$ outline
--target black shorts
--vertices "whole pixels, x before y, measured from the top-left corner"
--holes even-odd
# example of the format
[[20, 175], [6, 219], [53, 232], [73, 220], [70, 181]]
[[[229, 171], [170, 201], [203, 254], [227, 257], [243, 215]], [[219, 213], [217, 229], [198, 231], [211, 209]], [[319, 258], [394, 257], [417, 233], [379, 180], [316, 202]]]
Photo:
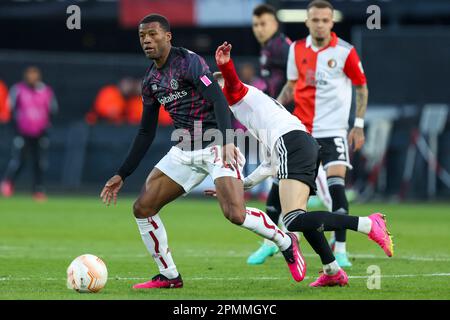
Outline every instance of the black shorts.
[[350, 163], [349, 154], [349, 150], [347, 141], [346, 137], [336, 136], [335, 137], [319, 138], [316, 139], [320, 146], [319, 157], [325, 170], [332, 165], [343, 165], [351, 169], [353, 168]]
[[300, 181], [306, 184], [310, 187], [310, 194], [316, 194], [316, 186], [315, 181], [318, 169], [318, 156], [320, 147], [317, 142], [312, 136], [305, 132], [300, 130], [295, 130], [285, 134], [277, 140], [276, 147], [278, 156], [279, 164], [277, 172], [277, 177], [280, 179], [292, 179]]

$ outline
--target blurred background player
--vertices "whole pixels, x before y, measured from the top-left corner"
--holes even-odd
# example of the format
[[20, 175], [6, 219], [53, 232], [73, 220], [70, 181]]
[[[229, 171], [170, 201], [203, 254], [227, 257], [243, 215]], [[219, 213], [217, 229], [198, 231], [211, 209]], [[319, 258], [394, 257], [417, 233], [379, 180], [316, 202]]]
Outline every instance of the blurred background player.
[[[364, 117], [366, 110], [368, 98], [368, 92], [365, 75], [359, 58], [354, 47], [336, 36], [332, 29], [334, 24], [333, 19], [334, 8], [328, 1], [316, 0], [308, 4], [306, 25], [309, 31], [308, 37], [294, 42], [290, 47], [287, 70], [287, 76], [288, 80], [277, 100], [283, 104], [290, 103], [293, 99], [295, 103], [294, 114], [302, 121], [321, 146], [320, 158], [327, 174], [328, 187], [332, 200], [332, 211], [343, 214], [349, 214], [348, 203], [345, 192], [345, 177], [347, 168], [351, 169], [348, 144], [353, 145], [353, 151], [359, 150], [364, 143]], [[346, 231], [342, 230], [335, 233], [334, 253], [341, 268], [352, 266], [346, 254]], [[347, 137], [347, 133], [352, 94], [352, 83], [356, 89], [356, 116], [354, 125]]]
[[[262, 4], [255, 7], [253, 11], [252, 22], [252, 29], [255, 37], [260, 45], [260, 55], [259, 59], [260, 67], [260, 76], [263, 81], [264, 85], [258, 88], [273, 98], [277, 97], [281, 91], [286, 80], [286, 66], [291, 40], [284, 34], [280, 31], [280, 24], [276, 16], [276, 10], [271, 6], [267, 4]], [[281, 211], [279, 195], [278, 180], [274, 178], [266, 203], [266, 212], [273, 222], [278, 224]], [[278, 247], [271, 241], [265, 240], [257, 250], [248, 257], [247, 263], [253, 265], [264, 263], [267, 258], [278, 252]]]
[[283, 87], [286, 80], [286, 65], [290, 46], [292, 42], [280, 29], [280, 23], [277, 18], [276, 11], [272, 6], [266, 4], [262, 4], [254, 8], [252, 19], [252, 27], [253, 33], [260, 46], [260, 55], [259, 59], [260, 67], [260, 77], [264, 80], [265, 87], [259, 89], [272, 97], [277, 97]]
[[12, 117], [12, 121], [16, 134], [13, 140], [12, 154], [6, 170], [4, 178], [1, 184], [1, 192], [4, 197], [9, 197], [13, 195], [14, 191], [14, 183], [17, 176], [23, 167], [26, 155], [30, 152], [33, 162], [33, 177], [32, 182], [33, 198], [38, 201], [45, 201], [46, 197], [43, 179], [44, 172], [46, 167], [46, 159], [49, 142], [47, 131], [51, 124], [51, 116], [57, 112], [58, 106], [55, 96], [51, 87], [41, 81], [41, 72], [36, 66], [29, 66], [24, 73], [24, 81], [16, 84], [10, 89], [9, 98]]

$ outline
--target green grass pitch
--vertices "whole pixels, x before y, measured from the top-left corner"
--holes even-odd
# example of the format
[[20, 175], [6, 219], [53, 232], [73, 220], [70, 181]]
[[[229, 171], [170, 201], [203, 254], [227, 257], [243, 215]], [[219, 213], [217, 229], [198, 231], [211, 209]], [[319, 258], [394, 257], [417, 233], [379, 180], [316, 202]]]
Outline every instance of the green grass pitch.
[[[307, 260], [308, 268], [307, 278], [301, 283], [294, 282], [291, 278], [282, 256], [278, 254], [259, 267], [246, 265], [247, 256], [258, 247], [259, 238], [250, 232], [233, 225], [222, 216], [217, 202], [213, 200], [180, 199], [164, 209], [161, 214], [168, 233], [170, 247], [177, 266], [184, 279], [184, 288], [172, 290], [153, 290], [135, 291], [131, 288], [134, 283], [145, 281], [157, 273], [157, 268], [142, 243], [131, 210], [133, 198], [120, 198], [117, 206], [105, 207], [98, 198], [78, 197], [51, 197], [47, 203], [35, 203], [29, 197], [20, 196], [9, 199], [0, 199], [0, 299], [230, 299], [450, 299], [450, 204], [381, 204], [351, 205], [351, 213], [363, 215], [377, 210], [385, 213], [395, 244], [395, 257], [387, 258], [379, 247], [365, 236], [349, 231], [348, 236], [348, 247], [353, 267], [347, 270], [350, 279], [348, 287], [320, 288], [309, 288], [307, 284], [315, 279], [320, 268], [320, 261], [303, 239], [300, 243]], [[80, 294], [65, 287], [66, 268], [75, 257], [85, 253], [94, 254], [102, 258], [108, 266], [109, 277], [106, 287], [98, 294]], [[381, 270], [380, 289], [368, 289], [368, 268], [374, 265]], [[252, 202], [249, 206], [264, 207], [262, 203]]]

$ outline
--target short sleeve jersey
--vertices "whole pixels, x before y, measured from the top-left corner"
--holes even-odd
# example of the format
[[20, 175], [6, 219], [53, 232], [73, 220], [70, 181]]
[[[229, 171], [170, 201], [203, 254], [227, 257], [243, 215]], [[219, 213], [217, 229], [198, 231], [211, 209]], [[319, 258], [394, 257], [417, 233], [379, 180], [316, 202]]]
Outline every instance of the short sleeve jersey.
[[361, 62], [354, 47], [332, 33], [332, 37], [329, 45], [319, 50], [313, 47], [310, 35], [306, 39], [295, 41], [290, 48], [287, 69], [287, 78], [296, 82], [294, 93], [295, 108], [293, 114], [299, 118], [313, 136], [317, 138], [346, 135], [351, 104], [352, 94], [352, 85], [363, 85], [367, 82]]

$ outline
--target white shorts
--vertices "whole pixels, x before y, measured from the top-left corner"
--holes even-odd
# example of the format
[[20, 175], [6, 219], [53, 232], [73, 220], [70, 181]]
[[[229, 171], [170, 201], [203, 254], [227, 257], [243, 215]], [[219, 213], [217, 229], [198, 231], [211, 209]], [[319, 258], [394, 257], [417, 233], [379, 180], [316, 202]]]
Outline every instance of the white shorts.
[[219, 177], [233, 177], [241, 180], [244, 178], [242, 172], [245, 161], [244, 156], [239, 152], [242, 165], [238, 165], [238, 168], [224, 167], [222, 161], [222, 146], [214, 146], [203, 149], [194, 151], [184, 151], [177, 147], [172, 147], [169, 152], [154, 166], [181, 186], [188, 194], [193, 188], [199, 184], [210, 174], [214, 182]]

